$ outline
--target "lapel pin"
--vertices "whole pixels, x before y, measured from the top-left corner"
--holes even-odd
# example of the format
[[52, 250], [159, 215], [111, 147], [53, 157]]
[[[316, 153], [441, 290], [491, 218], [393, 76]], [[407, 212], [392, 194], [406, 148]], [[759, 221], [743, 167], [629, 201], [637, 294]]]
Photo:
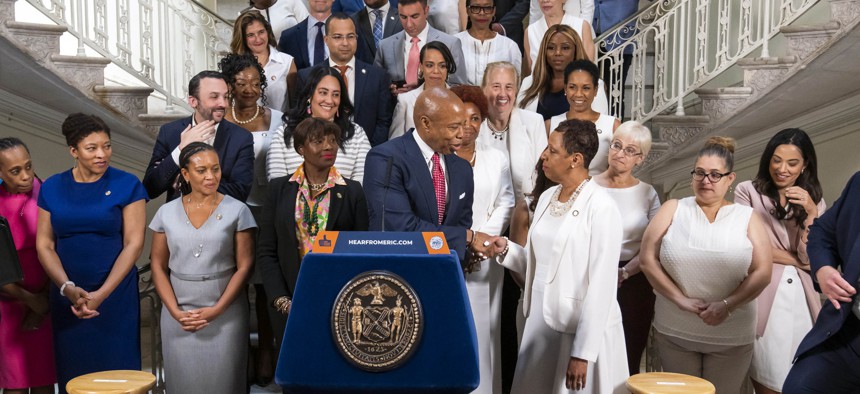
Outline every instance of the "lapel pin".
[[219, 220], [223, 219], [222, 218], [222, 216], [223, 215], [220, 214], [216, 215], [216, 219]]
[[271, 78], [274, 82], [276, 80], [276, 76], [272, 76]]
[[597, 133], [600, 134], [602, 133], [602, 130], [601, 129], [597, 129]]
[[109, 190], [105, 192], [106, 197], [107, 196], [111, 195], [111, 190], [110, 192]]
[[578, 210], [573, 210], [572, 212], [572, 216], [575, 217], [577, 217], [579, 214]]
[[362, 74], [366, 74], [366, 70], [364, 69], [362, 69], [361, 72]]
[[336, 193], [337, 198], [340, 198], [338, 199], [342, 198], [342, 197], [341, 193], [337, 192], [339, 193]]

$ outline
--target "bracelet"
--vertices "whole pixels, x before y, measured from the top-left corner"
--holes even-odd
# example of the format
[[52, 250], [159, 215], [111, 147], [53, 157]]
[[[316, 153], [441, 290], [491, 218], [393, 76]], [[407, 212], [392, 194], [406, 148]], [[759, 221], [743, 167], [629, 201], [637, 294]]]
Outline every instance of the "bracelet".
[[60, 294], [64, 296], [64, 289], [68, 286], [74, 287], [76, 286], [74, 282], [70, 281], [67, 281], [63, 283], [60, 288]]
[[733, 315], [732, 314], [729, 308], [729, 304], [726, 299], [723, 299], [722, 301], [725, 305], [728, 315], [729, 316]]
[[282, 296], [274, 299], [273, 305], [278, 312], [285, 315], [288, 314], [289, 310], [291, 306], [292, 302], [291, 298], [287, 296]]
[[629, 277], [629, 273], [626, 268], [627, 267], [621, 267], [619, 270], [621, 271], [621, 275], [623, 280], [627, 280]]
[[467, 229], [467, 231], [471, 232], [472, 236], [472, 238], [469, 242], [467, 246], [469, 248], [471, 248], [476, 240], [475, 231], [470, 229]]
[[508, 254], [509, 250], [510, 242], [511, 242], [507, 236], [503, 236], [502, 238], [506, 240], [505, 248], [503, 250], [499, 255], [503, 257], [504, 257]]

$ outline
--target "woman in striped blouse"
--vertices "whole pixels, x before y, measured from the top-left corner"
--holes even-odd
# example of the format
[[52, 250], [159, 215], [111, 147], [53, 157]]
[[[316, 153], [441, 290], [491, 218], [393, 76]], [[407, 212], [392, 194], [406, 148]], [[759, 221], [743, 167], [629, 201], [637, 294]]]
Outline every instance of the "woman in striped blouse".
[[340, 149], [334, 165], [342, 176], [361, 183], [363, 179], [365, 158], [371, 147], [369, 140], [363, 129], [353, 121], [353, 107], [348, 98], [346, 85], [338, 71], [328, 67], [317, 67], [311, 71], [308, 83], [301, 93], [298, 105], [285, 113], [282, 127], [274, 134], [267, 156], [267, 176], [269, 180], [293, 174], [303, 162], [302, 156], [294, 149], [291, 141], [295, 127], [302, 121], [311, 117], [331, 121], [339, 126], [342, 133], [339, 145]]

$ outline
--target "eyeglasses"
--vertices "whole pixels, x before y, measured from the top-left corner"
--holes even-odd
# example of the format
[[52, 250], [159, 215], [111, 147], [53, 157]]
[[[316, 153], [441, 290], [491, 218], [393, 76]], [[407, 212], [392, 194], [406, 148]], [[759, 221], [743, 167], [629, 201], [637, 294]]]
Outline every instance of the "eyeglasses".
[[691, 173], [695, 181], [699, 182], [703, 181], [706, 176], [711, 183], [716, 183], [720, 181], [723, 177], [731, 174], [731, 172], [721, 173], [714, 172], [708, 173], [703, 172], [705, 171], [697, 170], [693, 170]]
[[620, 141], [613, 141], [610, 146], [610, 149], [614, 151], [621, 151], [625, 157], [633, 157], [638, 156], [643, 154], [637, 151], [636, 149], [629, 145], [625, 148]]
[[494, 12], [495, 8], [495, 6], [480, 6], [472, 5], [468, 7], [470, 13], [477, 14], [483, 13], [488, 14], [490, 14]]

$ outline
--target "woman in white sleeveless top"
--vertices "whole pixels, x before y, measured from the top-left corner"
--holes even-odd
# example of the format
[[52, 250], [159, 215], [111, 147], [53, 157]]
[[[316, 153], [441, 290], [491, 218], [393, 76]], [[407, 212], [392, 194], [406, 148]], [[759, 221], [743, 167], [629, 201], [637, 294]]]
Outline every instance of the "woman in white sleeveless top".
[[608, 158], [609, 148], [615, 129], [621, 124], [619, 120], [610, 115], [599, 113], [592, 108], [592, 103], [600, 89], [598, 85], [598, 70], [595, 64], [587, 60], [577, 60], [569, 64], [565, 70], [565, 93], [570, 109], [565, 113], [554, 116], [547, 121], [547, 133], [551, 132], [564, 120], [573, 119], [586, 120], [595, 123], [600, 144], [596, 155], [589, 167], [589, 175], [597, 175], [605, 171], [608, 167]]
[[666, 202], [651, 222], [644, 235], [640, 253], [641, 267], [657, 293], [654, 323], [656, 342], [663, 370], [705, 378], [715, 385], [717, 394], [739, 393], [750, 366], [755, 335], [756, 311], [754, 300], [769, 282], [771, 273], [771, 248], [761, 220], [749, 207], [726, 201], [725, 195], [735, 178], [733, 167], [734, 141], [724, 137], [712, 137], [700, 151], [692, 175], [692, 186], [695, 196]]
[[589, 21], [587, 21], [577, 16], [565, 13], [563, 7], [566, 0], [543, 0], [541, 6], [543, 13], [543, 17], [530, 23], [524, 34], [524, 45], [525, 53], [529, 55], [527, 59], [528, 70], [532, 70], [538, 55], [538, 49], [543, 38], [549, 27], [559, 24], [570, 26], [581, 38], [585, 52], [589, 60], [595, 61], [597, 52], [594, 43], [595, 36]]

